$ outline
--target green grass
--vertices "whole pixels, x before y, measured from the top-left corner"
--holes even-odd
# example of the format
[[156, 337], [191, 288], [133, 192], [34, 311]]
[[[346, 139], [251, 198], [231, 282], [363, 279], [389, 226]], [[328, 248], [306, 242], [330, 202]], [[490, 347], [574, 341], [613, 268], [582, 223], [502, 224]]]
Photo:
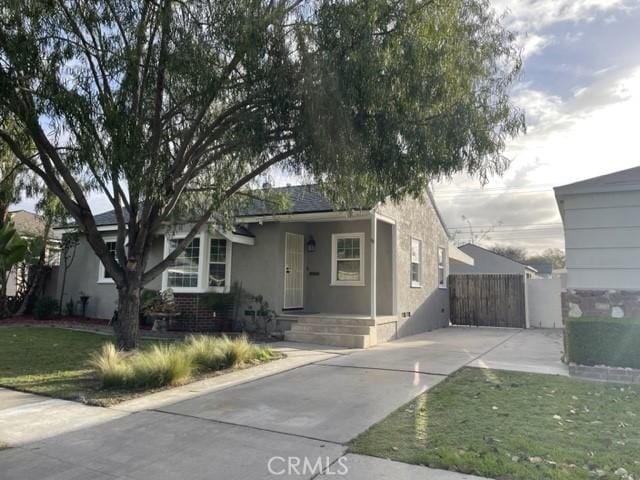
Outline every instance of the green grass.
[[420, 395], [352, 441], [348, 449], [352, 452], [501, 479], [574, 479], [617, 478], [613, 472], [622, 467], [637, 479], [640, 475], [640, 391], [638, 387], [595, 383], [556, 376], [467, 368], [458, 372], [428, 392]]
[[[104, 347], [114, 341], [114, 337], [58, 328], [42, 327], [1, 327], [0, 332], [0, 385], [22, 391], [60, 398], [80, 401], [100, 405], [112, 404], [140, 394], [146, 390], [164, 385], [183, 383], [196, 377], [201, 378], [205, 372], [201, 370], [195, 371], [192, 367], [168, 358], [163, 352], [173, 349], [171, 341], [142, 341], [140, 350], [127, 358], [138, 358], [138, 371], [144, 371], [151, 380], [137, 384], [115, 383], [111, 385], [98, 375], [90, 361], [102, 352]], [[276, 358], [275, 355], [259, 359], [264, 361]], [[166, 377], [159, 376], [162, 372], [170, 376]], [[228, 366], [238, 366], [236, 362]]]

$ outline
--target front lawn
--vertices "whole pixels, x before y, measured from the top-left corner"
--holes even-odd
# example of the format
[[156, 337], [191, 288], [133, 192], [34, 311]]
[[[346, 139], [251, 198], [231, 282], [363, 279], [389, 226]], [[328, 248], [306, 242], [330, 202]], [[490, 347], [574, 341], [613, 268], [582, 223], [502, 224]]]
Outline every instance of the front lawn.
[[[90, 366], [90, 359], [103, 349], [103, 345], [113, 342], [115, 338], [108, 336], [57, 328], [37, 327], [1, 327], [0, 332], [0, 385], [22, 391], [101, 405], [112, 404], [142, 393], [157, 386], [150, 381], [133, 386], [128, 377], [119, 385], [115, 384], [114, 388], [103, 388], [104, 374], [102, 379]], [[168, 345], [166, 340], [141, 341], [141, 349], [155, 355], [155, 359], [162, 361], [153, 345], [160, 345], [162, 354]], [[187, 376], [183, 375], [180, 381], [197, 379], [207, 375], [203, 371], [190, 370]], [[145, 371], [155, 375], [156, 365], [150, 365]], [[160, 384], [163, 379], [157, 380], [153, 377], [152, 382]], [[214, 369], [206, 373], [212, 374]]]
[[556, 479], [605, 478], [630, 479], [630, 475], [637, 479], [640, 475], [640, 391], [638, 387], [593, 383], [557, 376], [466, 368], [399, 409], [351, 442], [349, 450], [353, 452], [438, 468], [503, 479]]

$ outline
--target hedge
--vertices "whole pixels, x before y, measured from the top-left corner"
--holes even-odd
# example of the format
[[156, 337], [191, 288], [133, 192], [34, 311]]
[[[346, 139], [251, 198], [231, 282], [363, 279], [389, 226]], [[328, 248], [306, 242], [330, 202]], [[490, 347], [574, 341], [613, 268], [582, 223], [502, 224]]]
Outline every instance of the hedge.
[[568, 361], [583, 365], [604, 365], [618, 367], [627, 367], [640, 369], [640, 319], [589, 318], [569, 319], [565, 327], [565, 337]]

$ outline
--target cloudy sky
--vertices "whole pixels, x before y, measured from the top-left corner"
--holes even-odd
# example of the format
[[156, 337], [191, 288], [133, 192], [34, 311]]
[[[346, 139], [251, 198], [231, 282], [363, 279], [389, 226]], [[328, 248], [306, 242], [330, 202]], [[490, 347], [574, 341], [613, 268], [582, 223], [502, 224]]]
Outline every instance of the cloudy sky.
[[[562, 227], [552, 192], [552, 187], [638, 165], [640, 158], [640, 0], [493, 0], [496, 10], [506, 13], [505, 24], [518, 34], [524, 57], [524, 72], [514, 92], [514, 100], [526, 113], [529, 133], [509, 143], [506, 154], [513, 162], [503, 178], [493, 178], [483, 189], [476, 179], [460, 177], [435, 185], [436, 199], [450, 229], [457, 232], [456, 238], [461, 243], [469, 239], [471, 226], [476, 238], [484, 237], [480, 244], [507, 244], [525, 247], [532, 252], [551, 247], [563, 247]], [[96, 213], [110, 208], [106, 198], [93, 196], [91, 204]], [[276, 183], [299, 182], [276, 175]], [[33, 201], [26, 200], [19, 207], [33, 209]]]
[[524, 56], [524, 72], [514, 92], [514, 100], [527, 114], [528, 133], [509, 143], [506, 155], [513, 162], [503, 178], [494, 178], [482, 189], [477, 180], [460, 177], [435, 185], [436, 198], [449, 227], [465, 227], [456, 235], [459, 242], [470, 238], [469, 223], [476, 238], [485, 236], [484, 244], [511, 244], [535, 251], [550, 247], [563, 247], [562, 229], [551, 187], [635, 166], [640, 163], [640, 0], [495, 0], [496, 10], [507, 13], [506, 24], [518, 33]]

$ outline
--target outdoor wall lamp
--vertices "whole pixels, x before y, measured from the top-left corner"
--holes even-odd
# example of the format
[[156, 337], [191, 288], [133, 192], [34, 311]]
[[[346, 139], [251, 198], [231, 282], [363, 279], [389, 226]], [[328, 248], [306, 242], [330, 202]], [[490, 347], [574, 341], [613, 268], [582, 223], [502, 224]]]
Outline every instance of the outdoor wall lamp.
[[310, 236], [308, 240], [306, 245], [307, 247], [307, 252], [311, 253], [316, 251], [316, 243], [313, 237], [314, 236]]

